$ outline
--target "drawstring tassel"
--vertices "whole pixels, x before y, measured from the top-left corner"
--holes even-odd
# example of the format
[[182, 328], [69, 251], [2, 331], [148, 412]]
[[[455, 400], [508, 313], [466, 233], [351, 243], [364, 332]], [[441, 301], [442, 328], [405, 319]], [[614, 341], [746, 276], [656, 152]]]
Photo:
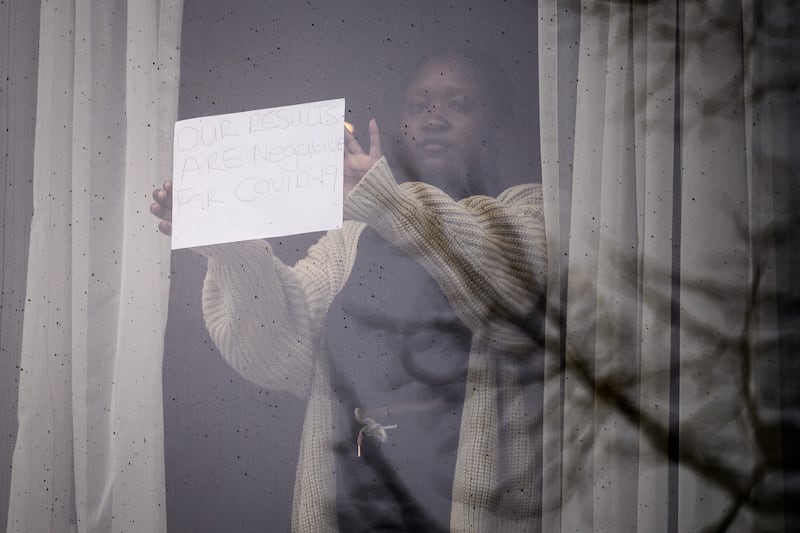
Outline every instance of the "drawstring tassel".
[[357, 439], [357, 456], [361, 458], [361, 448], [364, 435], [365, 436], [370, 436], [375, 438], [384, 444], [387, 440], [387, 430], [395, 429], [398, 424], [388, 425], [385, 426], [368, 417], [363, 417], [363, 412], [361, 408], [354, 408], [354, 416], [358, 423], [363, 425], [358, 434]]

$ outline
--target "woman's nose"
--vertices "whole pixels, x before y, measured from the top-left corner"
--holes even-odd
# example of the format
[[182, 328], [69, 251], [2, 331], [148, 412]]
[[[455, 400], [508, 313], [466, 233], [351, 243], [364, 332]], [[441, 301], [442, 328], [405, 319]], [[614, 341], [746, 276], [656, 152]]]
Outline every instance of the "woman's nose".
[[442, 106], [435, 104], [429, 107], [425, 119], [425, 127], [429, 129], [437, 129], [446, 128], [449, 124], [447, 116]]

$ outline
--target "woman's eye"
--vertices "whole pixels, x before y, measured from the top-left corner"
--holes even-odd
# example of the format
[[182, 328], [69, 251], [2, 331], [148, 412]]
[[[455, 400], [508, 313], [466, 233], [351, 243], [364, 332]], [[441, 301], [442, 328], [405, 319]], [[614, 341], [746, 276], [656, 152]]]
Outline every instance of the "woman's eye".
[[474, 106], [472, 102], [465, 98], [460, 98], [449, 101], [449, 108], [462, 113], [467, 113], [473, 110]]

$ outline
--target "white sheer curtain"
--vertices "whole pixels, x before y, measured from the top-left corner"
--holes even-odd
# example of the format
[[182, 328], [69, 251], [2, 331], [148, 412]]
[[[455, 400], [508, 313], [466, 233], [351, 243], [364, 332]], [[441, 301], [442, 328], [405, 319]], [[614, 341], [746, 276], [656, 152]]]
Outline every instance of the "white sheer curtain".
[[[550, 257], [545, 424], [545, 531], [702, 531], [706, 526], [731, 531], [777, 531], [783, 528], [780, 506], [756, 507], [756, 502], [780, 502], [779, 438], [766, 439], [768, 423], [778, 422], [779, 358], [775, 356], [774, 253], [769, 236], [773, 197], [769, 150], [776, 125], [770, 121], [770, 96], [753, 90], [759, 59], [754, 43], [754, 2], [742, 1], [623, 2], [600, 0], [564, 2], [542, 0], [540, 4], [539, 35], [543, 177]], [[563, 35], [570, 22], [580, 19], [579, 37]]]
[[166, 529], [161, 369], [169, 269], [169, 250], [166, 240], [157, 234], [147, 208], [151, 191], [170, 171], [171, 133], [177, 110], [181, 0], [75, 1], [41, 3], [39, 69], [34, 164], [34, 216], [32, 220], [19, 393], [19, 429], [13, 462], [8, 531], [162, 531]]

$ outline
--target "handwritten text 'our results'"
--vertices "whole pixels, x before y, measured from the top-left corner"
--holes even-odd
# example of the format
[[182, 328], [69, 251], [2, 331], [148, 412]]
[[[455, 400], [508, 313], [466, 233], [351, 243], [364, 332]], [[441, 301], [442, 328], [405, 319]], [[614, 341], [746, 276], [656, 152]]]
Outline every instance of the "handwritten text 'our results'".
[[177, 124], [175, 135], [174, 205], [176, 210], [213, 208], [215, 204], [235, 203], [274, 202], [293, 193], [312, 192], [337, 194], [337, 174], [340, 170], [343, 145], [341, 132], [342, 114], [338, 107], [326, 102], [322, 102], [184, 121]]

